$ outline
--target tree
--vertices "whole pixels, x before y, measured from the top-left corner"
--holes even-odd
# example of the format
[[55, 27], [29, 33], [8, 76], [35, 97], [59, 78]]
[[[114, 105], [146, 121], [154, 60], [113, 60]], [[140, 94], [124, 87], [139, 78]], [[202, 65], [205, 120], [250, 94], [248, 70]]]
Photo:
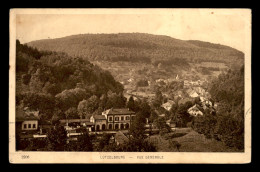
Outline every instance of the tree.
[[142, 139], [144, 138], [145, 130], [145, 125], [146, 121], [145, 117], [140, 113], [142, 112], [138, 112], [136, 115], [136, 116], [130, 128], [130, 132], [135, 139]]
[[116, 108], [123, 108], [127, 105], [126, 104], [127, 99], [124, 97], [122, 92], [118, 94], [114, 93], [110, 94], [108, 94], [108, 100], [106, 104], [106, 109], [113, 108], [111, 107]]
[[155, 122], [158, 118], [158, 114], [153, 110], [152, 109], [151, 114], [149, 120], [151, 123]]
[[151, 108], [147, 101], [148, 100], [143, 100], [140, 105], [140, 110], [139, 111], [142, 117], [145, 118], [149, 118], [151, 113]]
[[77, 150], [80, 151], [93, 151], [92, 139], [91, 138], [88, 132], [89, 131], [83, 130], [82, 131], [83, 134], [78, 137], [78, 139], [77, 143], [78, 147]]
[[95, 95], [91, 96], [87, 101], [87, 105], [86, 103], [87, 107], [85, 108], [87, 108], [87, 112], [89, 113], [93, 113], [94, 111], [98, 109], [99, 105], [99, 98]]
[[84, 118], [82, 117], [89, 115], [88, 113], [87, 104], [87, 100], [83, 99], [85, 100], [80, 101], [77, 108], [78, 112], [79, 112], [80, 118]]
[[178, 110], [178, 104], [176, 103], [174, 104], [173, 104], [170, 110], [171, 118], [171, 119], [175, 120], [173, 119], [176, 119], [176, 114]]
[[51, 94], [53, 96], [57, 95], [61, 90], [60, 85], [59, 84], [51, 83], [49, 81], [47, 82], [46, 82], [43, 88], [43, 92]]
[[162, 94], [160, 90], [158, 88], [156, 92], [155, 98], [152, 103], [153, 107], [157, 109], [158, 108], [162, 105], [164, 99]]
[[155, 98], [159, 103], [160, 101], [160, 106], [162, 104], [163, 100], [163, 96], [160, 90], [157, 90], [156, 93]]
[[81, 88], [74, 88], [76, 89], [65, 90], [55, 96], [57, 100], [58, 106], [59, 107], [63, 110], [65, 111], [66, 110], [73, 106], [76, 107], [80, 101], [88, 97], [85, 90]]
[[164, 117], [160, 117], [162, 118], [157, 118], [159, 119], [155, 120], [156, 126], [160, 129], [158, 130], [163, 130], [161, 129], [165, 128], [166, 123], [166, 119]]
[[135, 109], [135, 103], [133, 97], [134, 96], [130, 96], [130, 97], [127, 103], [126, 107], [129, 108], [129, 109], [134, 111]]
[[66, 146], [67, 133], [66, 132], [63, 126], [57, 125], [49, 131], [47, 135], [48, 141], [49, 145], [48, 143], [48, 148], [52, 151], [64, 151]]
[[78, 108], [72, 107], [70, 108], [65, 112], [66, 118], [67, 119], [75, 119], [79, 118], [78, 112], [77, 109]]
[[23, 84], [28, 85], [30, 83], [31, 75], [29, 74], [23, 74], [22, 76], [22, 80]]
[[110, 134], [104, 133], [101, 138], [99, 142], [98, 148], [101, 152], [107, 145], [108, 147], [110, 139], [112, 135], [113, 134]]
[[193, 105], [191, 101], [186, 102], [184, 105], [182, 103], [179, 107], [178, 105], [178, 109], [176, 113], [175, 112], [177, 120], [178, 122], [177, 121], [178, 126], [185, 127], [187, 123], [191, 121], [192, 119], [192, 118], [187, 111], [191, 106], [192, 108], [192, 104]]
[[25, 93], [21, 95], [23, 99], [23, 105], [24, 107], [28, 107], [33, 110], [39, 110], [41, 114], [44, 114], [44, 117], [42, 118], [49, 119], [52, 117], [53, 113], [54, 112], [56, 107], [55, 102], [55, 100], [53, 96], [40, 93], [34, 93], [28, 92], [30, 93]]
[[105, 110], [106, 106], [106, 104], [108, 100], [107, 94], [102, 94], [101, 98], [100, 96], [99, 107], [104, 110]]

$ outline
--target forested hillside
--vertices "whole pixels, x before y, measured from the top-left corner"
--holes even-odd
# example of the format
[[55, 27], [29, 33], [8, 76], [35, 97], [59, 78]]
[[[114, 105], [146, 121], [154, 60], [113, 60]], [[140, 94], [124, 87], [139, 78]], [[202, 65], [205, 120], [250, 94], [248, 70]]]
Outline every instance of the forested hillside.
[[[115, 81], [112, 75], [107, 71], [105, 71], [85, 59], [79, 58], [72, 58], [64, 53], [59, 53], [47, 51], [39, 51], [21, 44], [17, 40], [16, 45], [16, 102], [18, 106], [28, 107], [34, 110], [39, 110], [43, 118], [49, 120], [55, 117], [62, 118], [64, 114], [72, 117], [80, 113], [84, 115], [90, 114], [96, 111], [100, 107], [101, 109], [107, 106], [113, 106], [113, 102], [118, 106], [124, 106], [124, 99], [122, 95], [123, 87], [119, 82]], [[87, 104], [86, 107], [92, 107], [92, 109], [82, 109], [81, 104]], [[106, 97], [105, 103], [99, 100]], [[92, 106], [93, 104], [97, 104], [97, 106]], [[119, 104], [122, 99], [123, 103]]]
[[222, 45], [199, 41], [185, 41], [176, 39], [166, 36], [155, 35], [139, 33], [120, 33], [118, 34], [87, 34], [75, 35], [62, 38], [34, 41], [27, 44], [30, 46], [35, 47], [41, 50], [45, 50], [61, 52], [65, 52], [74, 57], [80, 56], [89, 60], [125, 61], [136, 62], [143, 62], [155, 64], [162, 63], [168, 64], [187, 65], [187, 62], [217, 62], [234, 63], [243, 61], [244, 53], [230, 47]]
[[210, 115], [209, 113], [205, 113], [205, 116], [198, 118], [194, 121], [194, 126], [197, 131], [204, 134], [208, 137], [223, 141], [227, 145], [231, 147], [235, 147], [239, 149], [244, 149], [244, 65], [240, 69], [234, 70], [229, 70], [226, 74], [222, 74], [215, 80], [210, 84], [210, 90], [209, 90], [213, 100], [217, 106], [217, 111], [216, 115]]

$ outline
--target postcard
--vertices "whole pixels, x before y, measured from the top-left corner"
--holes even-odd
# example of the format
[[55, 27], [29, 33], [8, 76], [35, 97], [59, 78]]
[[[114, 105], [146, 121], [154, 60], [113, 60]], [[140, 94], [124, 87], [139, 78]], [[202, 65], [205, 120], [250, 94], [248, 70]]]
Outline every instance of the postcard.
[[97, 9], [10, 9], [9, 105], [9, 162], [13, 164], [69, 163], [98, 164], [109, 163], [132, 164], [184, 164], [188, 163], [217, 164], [251, 163], [251, 9], [187, 9], [183, 8], [153, 9]]

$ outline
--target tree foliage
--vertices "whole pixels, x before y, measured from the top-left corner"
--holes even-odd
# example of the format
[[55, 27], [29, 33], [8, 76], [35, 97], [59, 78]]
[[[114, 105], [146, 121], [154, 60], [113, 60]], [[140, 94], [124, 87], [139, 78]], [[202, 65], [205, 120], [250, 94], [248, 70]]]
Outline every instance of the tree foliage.
[[64, 128], [63, 126], [57, 125], [49, 131], [47, 135], [49, 145], [49, 149], [53, 151], [64, 151], [66, 149], [66, 145], [67, 133]]

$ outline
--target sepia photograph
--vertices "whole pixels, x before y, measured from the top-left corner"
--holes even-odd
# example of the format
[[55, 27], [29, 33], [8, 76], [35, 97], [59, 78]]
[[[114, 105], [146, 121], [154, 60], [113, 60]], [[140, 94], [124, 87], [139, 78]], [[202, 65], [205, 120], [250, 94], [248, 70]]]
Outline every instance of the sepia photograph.
[[9, 163], [16, 163], [171, 163], [251, 163], [251, 9], [181, 9], [176, 8], [162, 9], [90, 9], [10, 9], [10, 38], [9, 77]]

